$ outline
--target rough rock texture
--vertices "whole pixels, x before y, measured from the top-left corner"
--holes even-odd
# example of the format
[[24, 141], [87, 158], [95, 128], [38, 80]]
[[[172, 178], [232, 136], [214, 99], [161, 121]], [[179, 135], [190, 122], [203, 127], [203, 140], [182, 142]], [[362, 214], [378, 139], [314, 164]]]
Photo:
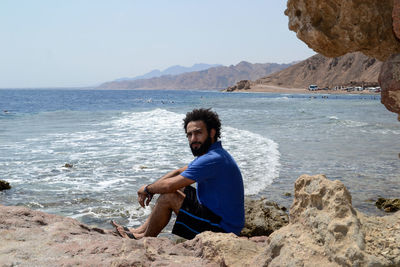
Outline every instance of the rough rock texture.
[[[263, 257], [265, 265], [272, 266], [400, 266], [400, 251], [395, 249], [400, 246], [400, 212], [392, 217], [383, 218], [366, 220], [364, 216], [355, 211], [351, 204], [351, 195], [342, 183], [338, 181], [330, 181], [323, 175], [310, 176], [303, 175], [295, 182], [295, 198], [290, 211], [290, 224], [271, 234]], [[383, 253], [382, 249], [386, 251], [392, 248], [394, 251]], [[367, 221], [367, 225], [363, 226], [363, 221]], [[391, 230], [378, 231], [382, 228]], [[388, 237], [392, 241], [385, 242]]]
[[393, 21], [393, 30], [397, 38], [400, 40], [400, 0], [394, 0], [393, 3], [392, 19]]
[[139, 240], [122, 239], [109, 231], [91, 227], [72, 219], [31, 210], [23, 207], [9, 207], [0, 205], [0, 266], [181, 266], [354, 266], [400, 266], [400, 212], [384, 217], [368, 217], [352, 209], [350, 194], [341, 182], [328, 180], [322, 175], [313, 176], [303, 175], [296, 181], [294, 199], [290, 214], [290, 223], [276, 231], [268, 237], [237, 237], [232, 234], [206, 232], [198, 235], [195, 239], [177, 244], [166, 238], [146, 238]]
[[241, 233], [241, 236], [251, 237], [254, 236], [269, 236], [273, 232], [286, 225], [289, 223], [289, 219], [284, 207], [279, 207], [276, 203], [269, 201], [265, 199], [257, 200], [245, 199], [245, 216], [246, 220], [245, 225]]
[[390, 55], [400, 53], [400, 43], [394, 33], [392, 23], [392, 13], [394, 4], [393, 0], [297, 0], [288, 0], [286, 14], [289, 18], [289, 29], [296, 32], [298, 38], [305, 42], [308, 46], [319, 53], [329, 57], [337, 57], [347, 53], [359, 51], [369, 56], [385, 61]]
[[390, 57], [387, 61], [383, 63], [379, 77], [379, 81], [382, 90], [381, 95], [382, 96], [381, 101], [385, 106], [388, 110], [399, 114], [399, 121], [400, 119], [400, 54], [397, 54]]

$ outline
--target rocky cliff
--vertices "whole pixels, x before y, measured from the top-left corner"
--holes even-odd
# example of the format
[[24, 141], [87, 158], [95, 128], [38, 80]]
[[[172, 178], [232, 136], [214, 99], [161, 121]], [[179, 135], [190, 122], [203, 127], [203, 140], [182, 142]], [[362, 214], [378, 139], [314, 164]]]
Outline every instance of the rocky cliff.
[[351, 206], [351, 195], [340, 181], [331, 181], [322, 175], [311, 176], [303, 175], [296, 180], [294, 191], [294, 201], [290, 211], [289, 224], [272, 233], [269, 237], [264, 236], [249, 238], [226, 234], [206, 232], [198, 235], [195, 239], [179, 243], [166, 238], [144, 238], [140, 240], [121, 239], [111, 231], [85, 225], [75, 220], [28, 209], [23, 207], [12, 207], [0, 206], [0, 266], [179, 266], [333, 266], [400, 266], [400, 212], [384, 217], [368, 217], [357, 211]]
[[376, 58], [381, 61], [385, 61], [391, 54], [400, 53], [400, 47], [399, 42], [393, 31], [392, 22], [393, 0], [332, 0], [328, 1], [322, 0], [288, 0], [286, 14], [289, 18], [289, 29], [296, 32], [297, 37], [303, 41], [311, 48], [317, 52], [329, 57], [338, 57], [350, 52], [354, 52], [359, 51], [370, 57]]
[[238, 81], [247, 79], [254, 80], [290, 66], [290, 64], [278, 64], [274, 63], [258, 64], [253, 64], [243, 61], [238, 64], [227, 67], [223, 66], [211, 68], [205, 70], [180, 74], [181, 75], [168, 75], [149, 79], [129, 80], [107, 82], [99, 86], [100, 89], [191, 89], [214, 90], [225, 88], [237, 82]]
[[305, 42], [312, 49], [328, 57], [338, 57], [347, 53], [359, 51], [370, 57], [384, 61], [379, 80], [382, 90], [382, 103], [391, 111], [398, 113], [400, 118], [400, 77], [399, 73], [400, 63], [396, 56], [400, 53], [400, 0], [332, 0], [328, 1], [322, 0], [288, 0], [285, 13], [289, 18], [289, 29], [296, 32], [298, 38]]

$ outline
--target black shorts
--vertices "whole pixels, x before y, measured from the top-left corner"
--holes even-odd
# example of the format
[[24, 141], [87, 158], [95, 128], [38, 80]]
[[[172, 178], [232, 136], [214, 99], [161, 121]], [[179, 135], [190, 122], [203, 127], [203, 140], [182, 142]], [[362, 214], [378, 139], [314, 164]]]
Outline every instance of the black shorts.
[[221, 232], [225, 232], [219, 225], [221, 217], [212, 212], [212, 211], [198, 202], [196, 193], [196, 189], [191, 186], [187, 186], [184, 191], [186, 196], [180, 209], [174, 225], [172, 231], [173, 234], [180, 236], [187, 239], [192, 239], [199, 233], [206, 231]]

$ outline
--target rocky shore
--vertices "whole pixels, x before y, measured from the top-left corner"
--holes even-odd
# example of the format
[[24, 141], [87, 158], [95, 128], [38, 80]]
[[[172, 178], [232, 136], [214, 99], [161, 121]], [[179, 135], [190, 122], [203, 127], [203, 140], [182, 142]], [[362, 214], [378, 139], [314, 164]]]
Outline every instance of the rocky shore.
[[[165, 238], [144, 238], [140, 240], [121, 239], [110, 230], [101, 229], [83, 224], [76, 220], [19, 207], [0, 206], [0, 266], [217, 266], [400, 266], [400, 211], [384, 217], [367, 216], [355, 210], [351, 204], [351, 195], [340, 181], [331, 181], [323, 175], [308, 176], [303, 174], [294, 184], [294, 200], [290, 210], [289, 223], [285, 222], [285, 213], [279, 212], [280, 208], [274, 208], [278, 216], [273, 221], [281, 225], [270, 236], [238, 237], [232, 234], [226, 234], [206, 232], [198, 235], [195, 239], [181, 243]], [[262, 199], [262, 209], [256, 209], [255, 219], [269, 216], [268, 202]], [[255, 206], [261, 205], [250, 201], [246, 204]], [[282, 219], [280, 223], [278, 217]]]

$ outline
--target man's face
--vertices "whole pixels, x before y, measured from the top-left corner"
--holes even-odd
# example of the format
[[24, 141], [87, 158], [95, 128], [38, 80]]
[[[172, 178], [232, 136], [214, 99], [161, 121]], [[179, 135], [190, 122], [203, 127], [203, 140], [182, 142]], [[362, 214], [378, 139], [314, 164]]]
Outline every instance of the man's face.
[[[210, 136], [208, 133], [206, 125], [203, 121], [193, 121], [189, 122], [186, 128], [187, 136], [191, 150], [194, 156], [200, 156], [206, 153], [214, 141], [214, 136]], [[213, 129], [210, 131], [211, 135], [215, 135], [215, 130]]]

